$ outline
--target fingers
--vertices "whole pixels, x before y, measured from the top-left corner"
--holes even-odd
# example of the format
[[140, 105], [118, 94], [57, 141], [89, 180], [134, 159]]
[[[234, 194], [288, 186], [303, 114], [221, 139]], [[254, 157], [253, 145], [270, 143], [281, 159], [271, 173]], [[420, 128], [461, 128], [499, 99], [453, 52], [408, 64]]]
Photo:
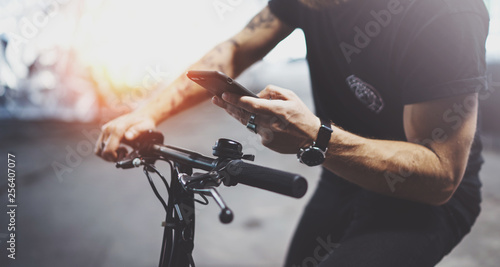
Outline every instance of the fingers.
[[227, 103], [241, 108], [251, 113], [268, 114], [270, 115], [275, 113], [279, 109], [279, 105], [274, 101], [274, 102], [267, 99], [256, 98], [252, 97], [245, 96], [241, 96], [229, 93], [223, 93], [222, 98]]
[[125, 135], [124, 135], [126, 139], [130, 141], [135, 139], [142, 133], [146, 131], [155, 129], [155, 125], [153, 121], [149, 120], [143, 120], [137, 124], [133, 125], [133, 126], [126, 130]]
[[[290, 100], [295, 100], [299, 98], [292, 91], [275, 86], [269, 84], [264, 90], [259, 93], [259, 98], [255, 98], [246, 96], [242, 96], [226, 92], [222, 94], [222, 100], [228, 103], [241, 108], [251, 113], [265, 114], [270, 115], [274, 114], [279, 113], [283, 110], [284, 106], [283, 105]], [[225, 108], [221, 102], [219, 106]]]
[[266, 87], [263, 91], [259, 93], [259, 98], [255, 98], [228, 93], [224, 93], [221, 97], [215, 97], [212, 99], [213, 103], [222, 108], [229, 114], [245, 125], [247, 125], [252, 114], [256, 116], [253, 121], [254, 127], [250, 127], [251, 131], [255, 129], [260, 136], [264, 145], [273, 150], [282, 153], [296, 153], [299, 148], [315, 139], [317, 132], [319, 120], [308, 108], [296, 94], [289, 90], [270, 85]]
[[261, 135], [265, 140], [268, 133], [277, 131], [281, 131], [285, 130], [286, 126], [288, 125], [286, 121], [280, 117], [275, 114], [271, 115], [262, 114], [256, 113], [252, 113], [233, 105], [226, 102], [220, 99], [221, 98], [214, 97], [213, 102], [220, 107], [224, 108], [227, 113], [239, 121], [241, 124], [245, 125], [249, 122], [251, 114], [255, 114], [254, 124], [257, 125], [257, 133]]
[[95, 147], [94, 151], [96, 155], [101, 156], [103, 150], [105, 146], [105, 139], [106, 141], [109, 135], [109, 133], [108, 132], [103, 130], [104, 126], [102, 129], [101, 127], [101, 132], [95, 145]]
[[125, 129], [122, 128], [113, 124], [107, 124], [102, 127], [102, 132], [100, 136], [96, 145], [96, 154], [102, 158], [107, 161], [115, 161], [117, 158], [117, 150], [120, 144], [121, 139], [125, 132]]
[[230, 115], [239, 121], [244, 125], [246, 125], [251, 115], [251, 113], [236, 106], [232, 104], [228, 103], [221, 99], [215, 96], [212, 98], [212, 102], [218, 106], [224, 109]]
[[268, 85], [265, 89], [261, 91], [258, 95], [260, 98], [272, 100], [288, 100], [294, 97], [295, 95], [292, 91], [276, 86], [272, 85]]
[[229, 93], [224, 93], [221, 98], [217, 97], [213, 97], [212, 102], [226, 111], [230, 115], [246, 126], [249, 121], [251, 114], [257, 115], [253, 123], [257, 126], [257, 133], [262, 136], [264, 142], [272, 140], [275, 132], [281, 132], [285, 131], [289, 123], [286, 119], [290, 109], [296, 109], [293, 105], [295, 101], [289, 101], [298, 98], [292, 91], [274, 86], [269, 85], [258, 95], [262, 97], [271, 98], [271, 100], [262, 98], [256, 98], [236, 95]]
[[125, 115], [106, 124], [102, 127], [102, 131], [96, 144], [95, 150], [95, 154], [108, 161], [116, 161], [118, 156], [117, 151], [124, 136], [128, 140], [133, 140], [139, 136], [143, 132], [155, 128], [154, 121], [146, 117], [140, 116], [129, 116]]
[[130, 141], [135, 139], [139, 134], [139, 131], [138, 131], [134, 129], [130, 129], [126, 131], [124, 136], [125, 136], [126, 139]]
[[226, 108], [226, 102], [224, 101], [220, 98], [216, 96], [213, 96], [212, 99], [212, 103], [224, 109]]
[[[212, 102], [216, 105], [224, 109], [230, 115], [239, 121], [244, 125], [246, 125], [250, 118], [251, 114], [256, 114], [255, 124], [260, 125], [260, 128], [270, 128], [274, 130], [281, 130], [284, 128], [283, 124], [283, 116], [280, 116], [280, 111], [284, 110], [283, 102], [276, 103], [269, 105], [266, 109], [260, 108], [240, 108], [242, 107], [237, 105], [242, 103], [237, 101], [239, 100], [234, 100], [231, 102], [239, 104], [233, 104], [222, 99], [216, 96], [212, 97]], [[276, 100], [271, 101], [263, 99], [263, 101], [270, 102], [276, 102]], [[234, 95], [227, 96], [232, 98], [233, 96], [240, 97], [235, 95]], [[256, 98], [249, 98], [250, 102]]]

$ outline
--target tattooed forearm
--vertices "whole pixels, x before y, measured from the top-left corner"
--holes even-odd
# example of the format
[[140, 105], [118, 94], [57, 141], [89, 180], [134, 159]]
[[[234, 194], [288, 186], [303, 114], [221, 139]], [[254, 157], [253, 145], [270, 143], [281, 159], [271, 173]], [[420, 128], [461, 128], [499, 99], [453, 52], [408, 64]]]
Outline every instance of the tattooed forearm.
[[213, 60], [213, 56], [206, 56], [201, 59], [201, 64], [202, 64], [204, 68], [213, 68], [215, 64], [214, 64]]
[[[223, 72], [232, 77], [236, 77], [248, 67], [255, 62], [260, 59], [276, 45], [281, 40], [291, 33], [292, 29], [287, 27], [278, 20], [271, 12], [268, 7], [266, 7], [251, 20], [245, 28], [233, 37], [219, 44], [211, 50], [197, 62], [188, 68], [190, 70], [215, 70]], [[198, 103], [211, 97], [207, 90], [189, 80], [185, 75], [182, 75], [162, 91], [151, 104], [144, 106], [144, 112], [155, 115], [155, 121], [160, 122], [169, 117]]]
[[252, 31], [253, 31], [258, 28], [269, 28], [272, 26], [272, 22], [274, 22], [276, 18], [275, 17], [268, 8], [267, 8], [263, 10], [258, 14], [247, 24], [246, 28]]
[[228, 42], [232, 44], [232, 46], [233, 44], [235, 48], [239, 48], [240, 46], [240, 44], [233, 38], [229, 39]]
[[223, 72], [229, 68], [224, 66], [228, 63], [223, 59], [227, 58], [227, 54], [230, 53], [234, 49], [238, 49], [240, 46], [234, 37], [214, 47], [211, 52], [205, 55], [199, 62], [201, 68], [206, 69], [215, 69]]

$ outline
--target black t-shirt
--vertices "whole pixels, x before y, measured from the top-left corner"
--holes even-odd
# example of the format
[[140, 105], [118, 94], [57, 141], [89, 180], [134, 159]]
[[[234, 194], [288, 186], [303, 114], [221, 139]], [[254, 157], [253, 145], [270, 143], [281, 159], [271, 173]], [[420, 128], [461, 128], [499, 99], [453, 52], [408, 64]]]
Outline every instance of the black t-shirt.
[[[482, 0], [350, 0], [332, 7], [312, 8], [298, 0], [270, 0], [269, 6], [273, 14], [289, 26], [303, 30], [307, 44], [307, 55], [317, 116], [329, 118], [337, 125], [353, 133], [367, 137], [390, 140], [406, 140], [403, 125], [403, 109], [405, 105], [462, 94], [486, 90], [485, 63], [485, 42], [488, 31], [489, 17]], [[479, 213], [478, 204], [480, 200], [478, 172], [482, 163], [480, 142], [477, 134], [472, 148], [466, 174], [454, 197], [474, 213]], [[458, 123], [457, 113], [450, 111], [442, 118], [448, 123]], [[324, 172], [324, 176], [335, 176], [329, 172]]]

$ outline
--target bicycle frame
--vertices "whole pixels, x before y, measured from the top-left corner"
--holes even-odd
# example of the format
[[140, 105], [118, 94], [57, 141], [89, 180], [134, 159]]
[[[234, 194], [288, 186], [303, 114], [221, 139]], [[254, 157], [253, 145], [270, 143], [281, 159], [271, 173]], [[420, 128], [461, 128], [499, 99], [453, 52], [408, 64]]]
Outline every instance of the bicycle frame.
[[[171, 211], [167, 211], [166, 217], [164, 225], [164, 230], [159, 267], [187, 266], [194, 266], [194, 262], [192, 256], [192, 252], [194, 248], [195, 215], [194, 208], [194, 194], [184, 190], [176, 177], [172, 177], [170, 186], [171, 190], [169, 197], [168, 206]], [[178, 176], [180, 171], [189, 175], [193, 174], [191, 167], [179, 164], [176, 164], [173, 174]]]

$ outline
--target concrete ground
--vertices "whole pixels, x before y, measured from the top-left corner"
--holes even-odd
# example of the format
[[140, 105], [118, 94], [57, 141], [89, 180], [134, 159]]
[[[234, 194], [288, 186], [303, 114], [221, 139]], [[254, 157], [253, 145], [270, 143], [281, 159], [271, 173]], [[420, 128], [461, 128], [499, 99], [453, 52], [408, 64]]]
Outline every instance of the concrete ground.
[[[0, 173], [6, 174], [6, 153], [16, 154], [16, 199], [18, 204], [16, 222], [16, 260], [7, 259], [6, 243], [7, 239], [7, 187], [5, 174], [0, 181], [0, 266], [31, 267], [75, 267], [156, 266], [159, 256], [162, 229], [160, 225], [164, 215], [163, 208], [153, 194], [141, 170], [120, 170], [93, 155], [90, 150], [98, 125], [89, 124], [1, 122], [0, 127]], [[297, 162], [294, 155], [284, 156], [265, 149], [256, 138], [241, 125], [209, 103], [205, 103], [162, 124], [160, 129], [165, 135], [165, 143], [186, 148], [210, 155], [213, 143], [220, 137], [232, 138], [243, 143], [245, 152], [256, 154], [256, 163], [301, 174], [308, 179], [309, 187], [307, 195], [299, 200], [244, 186], [220, 188], [220, 192], [236, 217], [230, 225], [222, 225], [218, 220], [218, 207], [212, 202], [207, 206], [196, 206], [196, 239], [194, 257], [198, 266], [236, 267], [245, 266], [281, 266], [287, 247], [301, 211], [314, 189], [319, 172], [319, 168], [306, 168]], [[486, 162], [482, 171], [483, 189], [483, 210], [473, 230], [454, 251], [441, 262], [437, 267], [495, 267], [500, 265], [500, 180], [500, 153], [485, 151]], [[309, 91], [300, 88], [308, 88], [307, 77], [301, 76], [279, 80], [273, 79], [275, 70], [261, 65], [258, 78], [255, 71], [250, 71], [240, 81], [251, 88], [262, 88], [260, 81], [297, 89], [297, 93], [310, 104]], [[305, 73], [303, 65], [292, 65], [301, 73]], [[162, 170], [167, 170], [166, 166], [159, 165]]]

